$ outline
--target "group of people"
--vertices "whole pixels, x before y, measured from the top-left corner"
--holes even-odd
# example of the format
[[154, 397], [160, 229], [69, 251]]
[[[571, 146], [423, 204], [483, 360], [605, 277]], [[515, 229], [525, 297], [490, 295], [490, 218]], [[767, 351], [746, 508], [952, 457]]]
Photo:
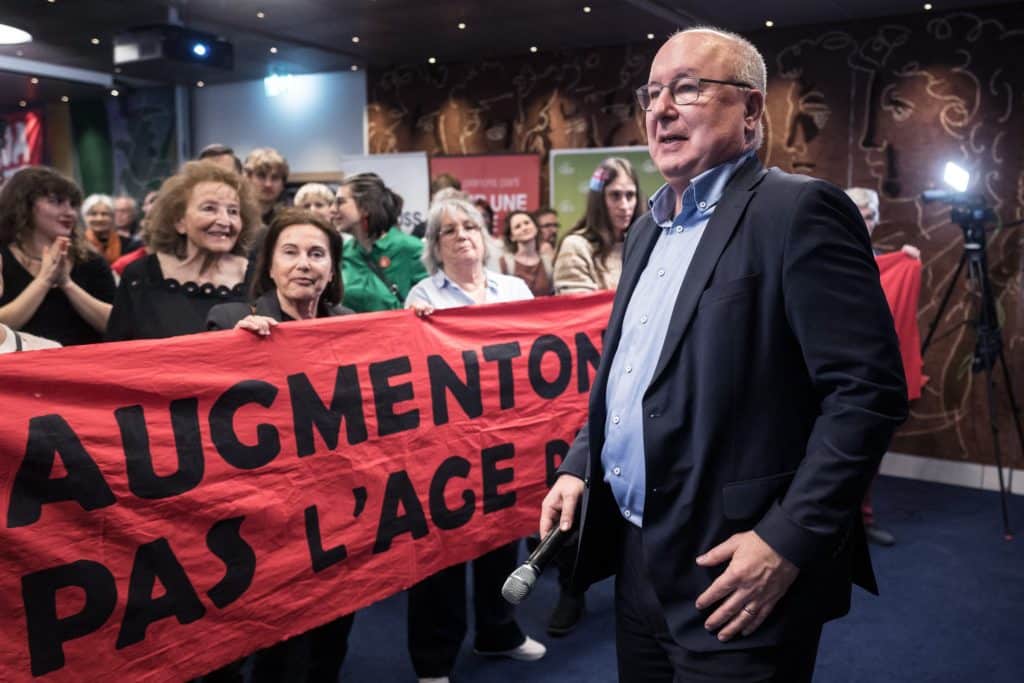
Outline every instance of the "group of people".
[[[645, 113], [651, 156], [667, 183], [647, 202], [629, 162], [613, 157], [602, 162], [591, 177], [585, 216], [561, 237], [555, 211], [513, 212], [497, 227], [487, 206], [461, 192], [457, 179], [439, 179], [421, 238], [397, 228], [403, 200], [372, 172], [348, 176], [334, 189], [318, 184], [300, 187], [291, 208], [281, 202], [290, 169], [274, 149], [255, 149], [242, 164], [230, 148], [214, 144], [166, 180], [144, 207], [140, 245], [119, 220], [117, 201], [97, 194], [84, 200], [77, 185], [49, 168], [28, 168], [8, 179], [0, 193], [0, 349], [48, 345], [166, 337], [232, 327], [267, 336], [281, 322], [404, 308], [426, 317], [438, 309], [605, 289], [617, 291], [587, 419], [542, 507], [540, 530], [579, 528], [580, 540], [561, 576], [562, 593], [548, 632], [565, 635], [584, 613], [583, 592], [590, 582], [616, 573], [616, 639], [621, 681], [810, 680], [822, 624], [848, 610], [851, 581], [875, 587], [857, 510], [895, 427], [906, 417], [906, 391], [892, 324], [862, 219], [847, 195], [827, 183], [763, 168], [755, 155], [763, 139], [765, 66], [755, 47], [739, 36], [714, 29], [691, 29], [675, 35], [660, 49], [636, 100]], [[420, 680], [447, 681], [467, 628], [466, 565], [455, 565], [409, 589], [409, 649]], [[518, 546], [513, 543], [473, 560], [476, 652], [525, 660], [541, 659], [546, 647], [523, 633], [499, 585], [516, 564]], [[255, 655], [254, 680], [334, 680], [342, 662], [351, 614]], [[236, 665], [210, 675], [212, 681], [238, 676]]]
[[[138, 339], [157, 339], [236, 327], [266, 337], [281, 322], [407, 308], [424, 317], [437, 309], [615, 288], [622, 270], [623, 241], [630, 224], [647, 209], [634, 171], [625, 159], [610, 158], [601, 163], [591, 182], [585, 216], [559, 241], [559, 217], [553, 209], [511, 213], [497, 226], [488, 205], [461, 192], [457, 178], [435, 178], [434, 197], [420, 238], [397, 228], [404, 201], [373, 172], [346, 176], [336, 189], [312, 183], [299, 187], [290, 206], [283, 201], [289, 171], [287, 161], [272, 148], [255, 149], [242, 163], [228, 146], [210, 145], [147, 196], [138, 221], [134, 205], [99, 193], [84, 198], [76, 183], [47, 167], [24, 168], [7, 180], [0, 194], [0, 350], [21, 350]], [[409, 648], [417, 675], [425, 681], [446, 680], [466, 633], [465, 565], [455, 565], [427, 579], [409, 591]], [[516, 565], [520, 544], [512, 543], [473, 561], [476, 623], [474, 646], [480, 654], [535, 661], [545, 654], [545, 646], [523, 633], [500, 593], [501, 584]], [[255, 656], [255, 680], [321, 680], [324, 671], [338, 671], [353, 618], [349, 615]], [[583, 615], [583, 596], [567, 592], [551, 616], [550, 634], [569, 633]], [[236, 665], [210, 675], [211, 680], [229, 680], [239, 672]], [[304, 667], [301, 675], [281, 662]], [[567, 586], [571, 567], [562, 572]]]

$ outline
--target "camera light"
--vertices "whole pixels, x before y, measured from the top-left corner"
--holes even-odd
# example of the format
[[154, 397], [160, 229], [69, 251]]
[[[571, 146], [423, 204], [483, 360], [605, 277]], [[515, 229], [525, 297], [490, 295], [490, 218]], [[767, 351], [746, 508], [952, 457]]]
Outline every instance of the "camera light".
[[948, 162], [945, 166], [944, 174], [943, 178], [945, 183], [958, 192], [965, 192], [970, 183], [970, 173], [953, 162]]

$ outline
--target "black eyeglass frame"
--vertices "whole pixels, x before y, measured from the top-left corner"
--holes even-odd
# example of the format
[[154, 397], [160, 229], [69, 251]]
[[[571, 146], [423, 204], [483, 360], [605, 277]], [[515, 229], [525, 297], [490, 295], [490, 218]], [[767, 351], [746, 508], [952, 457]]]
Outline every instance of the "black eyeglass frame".
[[[752, 90], [756, 88], [752, 85], [744, 82], [685, 76], [673, 79], [668, 85], [654, 82], [639, 86], [634, 92], [641, 109], [648, 112], [652, 109], [657, 97], [651, 97], [649, 90], [651, 85], [659, 85], [664, 89], [669, 89], [671, 95], [673, 91], [672, 85], [682, 81], [696, 81], [697, 89], [697, 94], [691, 101], [679, 102], [673, 95], [672, 100], [677, 106], [684, 106], [694, 103], [700, 99], [702, 83], [710, 83], [735, 86]], [[648, 101], [648, 105], [644, 107], [644, 96], [644, 92]], [[662, 94], [659, 90], [658, 97]]]

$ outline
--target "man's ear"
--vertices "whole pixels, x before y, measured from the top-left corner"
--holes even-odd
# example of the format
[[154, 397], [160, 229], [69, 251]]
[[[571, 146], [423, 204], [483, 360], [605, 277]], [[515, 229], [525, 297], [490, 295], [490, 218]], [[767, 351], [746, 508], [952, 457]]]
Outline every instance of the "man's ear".
[[744, 117], [750, 130], [756, 129], [757, 122], [763, 120], [765, 109], [765, 95], [759, 90], [751, 89], [747, 91]]

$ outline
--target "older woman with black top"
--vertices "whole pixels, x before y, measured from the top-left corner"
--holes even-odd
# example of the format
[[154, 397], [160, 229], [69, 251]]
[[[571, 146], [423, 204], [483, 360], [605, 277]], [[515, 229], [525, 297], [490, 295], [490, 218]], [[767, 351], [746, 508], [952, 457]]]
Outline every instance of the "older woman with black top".
[[[261, 336], [269, 335], [273, 327], [282, 322], [345, 315], [353, 311], [340, 305], [343, 290], [338, 265], [341, 258], [342, 242], [340, 235], [326, 220], [311, 212], [294, 207], [277, 211], [258, 255], [250, 303], [224, 303], [211, 308], [208, 317], [208, 327], [214, 330], [235, 328], [244, 329]], [[278, 683], [335, 681], [347, 651], [347, 640], [354, 621], [350, 614], [255, 653], [251, 683]]]
[[82, 200], [81, 191], [73, 182], [52, 169], [41, 167], [31, 167], [17, 172], [7, 180], [0, 192], [0, 253], [5, 288], [0, 297], [0, 322], [11, 328], [54, 340], [65, 346], [99, 342], [106, 327], [116, 286], [113, 276], [105, 260], [87, 245], [77, 225], [77, 210]]
[[247, 302], [244, 279], [248, 263], [246, 253], [250, 237], [259, 226], [259, 215], [248, 186], [238, 174], [207, 162], [189, 162], [163, 184], [148, 218], [148, 244], [153, 253], [126, 267], [116, 296], [106, 336], [111, 340], [162, 338], [205, 331], [208, 312], [218, 303]]

